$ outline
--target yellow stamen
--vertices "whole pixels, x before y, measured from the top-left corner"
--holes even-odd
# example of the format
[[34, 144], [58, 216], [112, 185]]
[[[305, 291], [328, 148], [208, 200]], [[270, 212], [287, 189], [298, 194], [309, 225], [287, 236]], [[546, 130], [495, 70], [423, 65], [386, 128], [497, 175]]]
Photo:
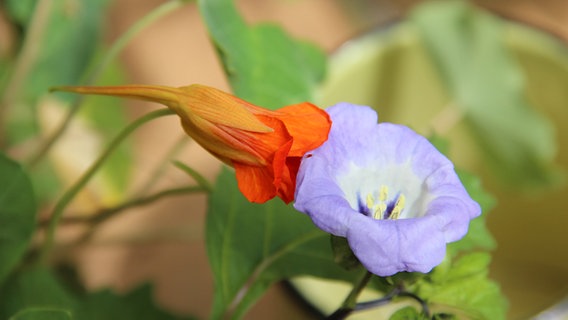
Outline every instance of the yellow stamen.
[[404, 208], [405, 204], [405, 197], [402, 193], [398, 198], [392, 211], [389, 217], [389, 219], [396, 220], [399, 218], [401, 213]]
[[373, 208], [374, 204], [374, 199], [371, 193], [369, 193], [366, 198], [366, 204], [367, 208], [371, 210]]
[[387, 212], [388, 186], [382, 185], [379, 190], [378, 198], [375, 198], [371, 192], [366, 197], [365, 204], [373, 218], [379, 220], [383, 219], [385, 216], [385, 212], [388, 216], [388, 219], [397, 220], [400, 216], [405, 206], [405, 196], [402, 194], [399, 195], [391, 212]]
[[366, 198], [366, 205], [372, 215], [374, 219], [379, 219], [377, 220], [383, 219], [385, 211], [386, 211], [387, 207], [386, 201], [388, 196], [388, 188], [384, 185], [380, 187], [378, 199], [375, 199], [371, 193], [368, 194]]
[[388, 188], [386, 186], [382, 185], [380, 189], [379, 197], [379, 201], [384, 202], [387, 200], [388, 192]]
[[376, 207], [373, 217], [375, 218], [373, 219], [382, 219], [387, 208], [387, 206], [385, 202], [380, 202]]

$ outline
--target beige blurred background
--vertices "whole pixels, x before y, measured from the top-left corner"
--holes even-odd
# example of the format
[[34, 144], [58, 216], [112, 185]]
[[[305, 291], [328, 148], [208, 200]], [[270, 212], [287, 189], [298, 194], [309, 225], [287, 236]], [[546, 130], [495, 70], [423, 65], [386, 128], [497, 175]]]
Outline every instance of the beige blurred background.
[[[212, 303], [213, 283], [207, 260], [204, 242], [204, 218], [206, 197], [200, 195], [169, 198], [142, 209], [131, 210], [110, 221], [96, 234], [92, 245], [75, 249], [76, 259], [81, 264], [81, 273], [90, 288], [112, 287], [119, 291], [127, 291], [146, 281], [154, 283], [156, 298], [160, 305], [173, 312], [207, 318]], [[143, 83], [179, 86], [195, 83], [205, 84], [228, 90], [228, 85], [202, 22], [193, 3], [160, 20], [136, 37], [120, 57], [131, 83]], [[330, 53], [345, 41], [377, 25], [403, 15], [415, 2], [407, 0], [396, 1], [265, 0], [244, 0], [236, 2], [248, 22], [272, 21], [281, 25], [294, 36], [315, 42]], [[548, 31], [568, 42], [568, 2], [564, 0], [482, 0], [482, 4], [506, 17], [519, 19]], [[135, 182], [145, 180], [145, 175], [161, 161], [167, 151], [183, 135], [176, 119], [168, 118], [149, 124], [135, 136], [136, 146]], [[246, 319], [313, 319], [282, 286], [277, 285], [247, 314]], [[138, 19], [165, 1], [162, 0], [114, 0], [108, 19], [106, 40], [110, 43]], [[213, 180], [221, 164], [190, 141], [178, 158], [202, 173], [208, 178]], [[170, 169], [155, 189], [185, 183], [188, 178], [177, 170]], [[153, 105], [129, 101], [129, 112], [133, 117], [156, 107]], [[359, 1], [372, 10], [358, 10], [354, 4]], [[506, 292], [515, 283], [502, 283]], [[523, 302], [512, 300], [513, 307]]]

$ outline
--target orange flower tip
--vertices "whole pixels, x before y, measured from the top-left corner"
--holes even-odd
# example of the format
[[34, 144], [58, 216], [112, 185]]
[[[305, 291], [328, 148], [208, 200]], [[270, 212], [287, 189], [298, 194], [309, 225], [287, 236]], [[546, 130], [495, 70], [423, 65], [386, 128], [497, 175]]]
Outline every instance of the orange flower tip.
[[146, 85], [122, 85], [120, 86], [59, 86], [51, 88], [50, 91], [60, 91], [77, 93], [82, 94], [88, 94], [112, 96], [122, 97], [155, 102], [167, 105], [175, 104], [179, 102], [179, 97], [182, 93], [181, 89], [164, 86]]

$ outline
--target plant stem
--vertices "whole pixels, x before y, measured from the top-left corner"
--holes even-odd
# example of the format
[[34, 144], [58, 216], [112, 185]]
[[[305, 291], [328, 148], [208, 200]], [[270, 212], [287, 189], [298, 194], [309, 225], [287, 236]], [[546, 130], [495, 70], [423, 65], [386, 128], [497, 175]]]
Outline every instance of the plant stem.
[[386, 304], [393, 300], [393, 299], [401, 293], [401, 289], [397, 287], [390, 292], [386, 295], [379, 299], [359, 303], [355, 306], [354, 311], [360, 311], [378, 307]]
[[131, 200], [113, 208], [110, 208], [90, 217], [87, 219], [95, 224], [99, 224], [105, 221], [114, 216], [121, 211], [135, 207], [146, 205], [161, 199], [165, 197], [172, 196], [181, 195], [190, 193], [203, 192], [209, 191], [200, 186], [186, 186], [184, 187], [180, 187], [163, 190], [147, 196]]
[[356, 304], [353, 311], [359, 311], [366, 310], [382, 306], [390, 302], [397, 297], [409, 297], [417, 301], [421, 305], [422, 309], [422, 314], [429, 318], [430, 314], [429, 308], [426, 302], [420, 298], [420, 297], [413, 293], [405, 291], [400, 287], [395, 287], [393, 290], [383, 297], [379, 299], [364, 302]]
[[406, 292], [405, 291], [398, 293], [399, 298], [400, 297], [409, 297], [417, 301], [421, 305], [422, 309], [424, 315], [429, 318], [430, 316], [430, 311], [426, 301], [425, 301], [415, 294], [410, 292]]
[[209, 181], [198, 172], [190, 167], [179, 161], [173, 161], [174, 165], [181, 170], [182, 170], [195, 180], [197, 184], [209, 192], [213, 192], [213, 187]]
[[345, 299], [340, 308], [338, 309], [332, 314], [325, 319], [330, 320], [339, 320], [344, 319], [354, 311], [356, 307], [357, 303], [357, 299], [362, 291], [366, 286], [372, 277], [372, 273], [366, 271], [364, 275], [355, 283], [351, 291]]
[[13, 72], [1, 94], [0, 107], [0, 147], [4, 144], [5, 123], [7, 108], [13, 105], [19, 94], [25, 80], [36, 60], [42, 44], [41, 38], [43, 37], [51, 12], [53, 4], [53, 0], [39, 0], [37, 3], [21, 49], [14, 66]]
[[91, 237], [96, 227], [97, 226], [127, 209], [145, 205], [153, 202], [165, 197], [201, 192], [210, 192], [202, 186], [185, 186], [187, 187], [182, 187], [167, 189], [145, 197], [138, 198], [115, 207], [104, 210], [94, 215], [88, 217], [82, 221], [92, 223], [89, 230], [77, 240], [77, 244], [82, 244], [88, 241]]
[[[177, 9], [186, 4], [188, 1], [180, 0], [172, 0], [161, 5], [139, 20], [115, 41], [101, 61], [99, 65], [87, 79], [84, 85], [91, 85], [95, 83], [109, 65], [132, 39], [144, 29], [160, 18]], [[46, 139], [36, 153], [32, 156], [28, 162], [28, 166], [32, 168], [42, 160], [51, 148], [67, 129], [71, 121], [79, 110], [84, 100], [84, 96], [79, 96], [72, 105], [64, 118], [58, 128], [54, 131], [52, 135]]]
[[86, 172], [81, 176], [79, 180], [66, 191], [58, 201], [55, 206], [50, 217], [50, 221], [46, 233], [46, 238], [40, 253], [40, 262], [45, 263], [54, 244], [57, 225], [62, 216], [65, 209], [68, 205], [93, 176], [96, 172], [125, 138], [142, 125], [150, 121], [163, 116], [171, 115], [174, 113], [168, 109], [161, 109], [149, 113], [137, 119], [122, 130], [108, 146], [105, 150]]
[[[97, 225], [115, 216], [122, 211], [140, 206], [147, 205], [166, 197], [202, 192], [206, 193], [210, 192], [205, 188], [198, 185], [189, 185], [191, 186], [176, 187], [167, 189], [142, 197], [132, 199], [113, 207], [102, 208], [90, 213], [84, 213], [62, 218], [60, 221], [60, 225], [71, 224], [90, 224]], [[39, 227], [46, 227], [50, 224], [50, 219], [44, 220], [39, 223]]]

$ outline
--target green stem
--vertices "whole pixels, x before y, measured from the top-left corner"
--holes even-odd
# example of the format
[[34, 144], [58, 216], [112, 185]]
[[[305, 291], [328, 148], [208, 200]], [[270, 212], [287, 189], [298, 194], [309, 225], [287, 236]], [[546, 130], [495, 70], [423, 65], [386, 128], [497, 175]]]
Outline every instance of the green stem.
[[[132, 39], [144, 29], [157, 20], [186, 4], [189, 1], [179, 0], [172, 0], [161, 5], [139, 20], [115, 41], [101, 61], [99, 65], [87, 79], [84, 85], [91, 85], [95, 83], [109, 65]], [[50, 137], [48, 137], [35, 154], [28, 160], [28, 165], [31, 169], [42, 160], [56, 142], [63, 134], [67, 129], [73, 118], [79, 110], [84, 100], [84, 96], [79, 96], [73, 104], [59, 126]]]
[[179, 161], [173, 161], [174, 165], [181, 170], [182, 170], [195, 180], [198, 185], [202, 187], [209, 192], [213, 192], [213, 187], [209, 181], [198, 172], [190, 167]]
[[83, 222], [87, 222], [92, 223], [88, 231], [77, 240], [76, 244], [81, 244], [85, 243], [89, 240], [96, 229], [97, 226], [120, 213], [128, 209], [149, 204], [165, 197], [181, 195], [200, 192], [210, 192], [201, 186], [185, 186], [187, 187], [182, 187], [167, 189], [148, 196], [135, 199], [113, 208], [111, 208], [102, 211], [83, 220]]
[[19, 95], [25, 80], [36, 60], [41, 48], [41, 38], [43, 37], [51, 12], [53, 0], [40, 0], [37, 3], [23, 43], [22, 48], [17, 58], [11, 75], [7, 81], [1, 95], [0, 108], [0, 146], [5, 143], [4, 139], [5, 123], [7, 108], [14, 105], [15, 100]]
[[149, 113], [137, 119], [122, 130], [114, 140], [110, 143], [106, 149], [91, 166], [80, 178], [77, 182], [68, 189], [58, 201], [55, 206], [50, 217], [50, 221], [46, 233], [46, 238], [40, 253], [40, 262], [45, 263], [54, 244], [57, 225], [62, 216], [65, 209], [69, 204], [88, 182], [102, 165], [125, 138], [142, 125], [150, 121], [160, 117], [175, 114], [168, 109], [161, 109]]
[[[60, 221], [60, 225], [83, 224], [90, 224], [97, 225], [115, 216], [125, 210], [145, 205], [150, 204], [163, 198], [168, 197], [201, 192], [206, 193], [210, 193], [207, 189], [201, 186], [192, 185], [190, 186], [178, 187], [166, 189], [146, 196], [132, 199], [113, 207], [102, 208], [90, 213], [82, 213], [67, 217], [63, 217]], [[40, 227], [46, 227], [50, 224], [50, 219], [39, 222]]]
[[345, 299], [341, 307], [332, 314], [325, 319], [330, 320], [339, 320], [344, 319], [355, 310], [357, 303], [358, 297], [363, 290], [371, 279], [372, 275], [369, 271], [366, 271], [358, 281], [356, 281], [351, 291]]

